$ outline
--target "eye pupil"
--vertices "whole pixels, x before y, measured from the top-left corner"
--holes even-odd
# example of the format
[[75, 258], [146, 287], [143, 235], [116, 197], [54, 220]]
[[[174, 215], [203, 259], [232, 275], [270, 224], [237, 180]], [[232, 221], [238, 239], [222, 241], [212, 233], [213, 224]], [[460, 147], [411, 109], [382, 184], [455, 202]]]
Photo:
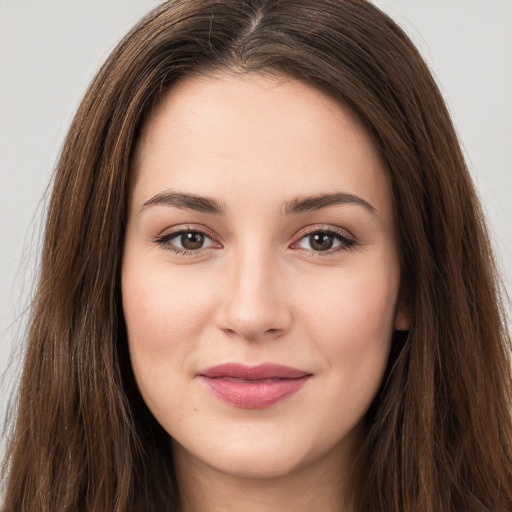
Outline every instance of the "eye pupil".
[[318, 251], [324, 251], [329, 249], [333, 246], [334, 240], [333, 235], [325, 233], [315, 233], [310, 235], [309, 240], [311, 248]]
[[181, 236], [181, 240], [182, 247], [188, 250], [192, 250], [201, 248], [204, 242], [204, 236], [202, 233], [194, 232], [184, 232]]

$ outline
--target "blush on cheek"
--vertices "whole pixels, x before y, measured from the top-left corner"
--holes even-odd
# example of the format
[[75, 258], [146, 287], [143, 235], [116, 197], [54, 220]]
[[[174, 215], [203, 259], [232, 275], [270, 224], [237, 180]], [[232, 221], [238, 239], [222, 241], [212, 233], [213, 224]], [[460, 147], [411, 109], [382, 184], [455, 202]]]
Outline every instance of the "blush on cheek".
[[[393, 330], [394, 316], [396, 297], [396, 292], [387, 286], [387, 282], [383, 282], [381, 286], [370, 286], [366, 283], [352, 282], [344, 285], [340, 293], [330, 295], [329, 303], [318, 303], [316, 329], [329, 333], [337, 333], [348, 345], [346, 349], [350, 350], [353, 344], [369, 343], [373, 340], [386, 340], [391, 337]], [[339, 350], [339, 345], [336, 340], [332, 339], [332, 349]]]
[[192, 284], [180, 286], [179, 282], [170, 278], [166, 280], [146, 280], [135, 277], [123, 280], [123, 306], [130, 345], [143, 344], [146, 350], [156, 358], [170, 355], [184, 346], [189, 346], [197, 342], [209, 306], [207, 298], [195, 292], [195, 288]]

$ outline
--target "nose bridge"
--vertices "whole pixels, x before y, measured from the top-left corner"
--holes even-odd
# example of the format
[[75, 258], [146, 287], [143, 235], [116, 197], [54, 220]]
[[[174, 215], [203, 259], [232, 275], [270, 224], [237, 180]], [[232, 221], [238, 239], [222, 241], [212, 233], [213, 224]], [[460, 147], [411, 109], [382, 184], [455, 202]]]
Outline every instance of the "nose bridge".
[[230, 270], [221, 313], [221, 327], [231, 332], [235, 332], [244, 339], [253, 339], [263, 335], [278, 335], [284, 333], [289, 327], [291, 320], [291, 315], [283, 293], [283, 276], [278, 259], [270, 247], [263, 247], [259, 244], [246, 243], [244, 247], [240, 247], [233, 256], [229, 266]]

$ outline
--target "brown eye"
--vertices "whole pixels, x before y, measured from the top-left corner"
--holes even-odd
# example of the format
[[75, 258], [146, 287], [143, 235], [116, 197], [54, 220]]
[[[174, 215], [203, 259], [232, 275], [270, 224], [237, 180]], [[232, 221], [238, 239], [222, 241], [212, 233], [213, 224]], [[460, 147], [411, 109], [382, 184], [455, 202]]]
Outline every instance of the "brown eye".
[[189, 232], [184, 232], [180, 235], [180, 239], [181, 245], [184, 249], [189, 250], [196, 250], [202, 248], [205, 238], [204, 234], [197, 232], [187, 231]]
[[319, 229], [303, 236], [296, 245], [296, 247], [317, 253], [326, 252], [330, 253], [351, 248], [356, 244], [356, 240], [344, 234], [344, 232], [333, 231], [330, 229]]
[[325, 251], [330, 249], [333, 247], [335, 239], [334, 235], [328, 233], [320, 232], [309, 235], [309, 243], [311, 248], [316, 251]]
[[210, 236], [200, 231], [188, 229], [186, 230], [169, 233], [155, 239], [155, 242], [164, 248], [178, 254], [186, 254], [195, 251], [199, 252], [201, 250], [215, 247], [219, 247]]

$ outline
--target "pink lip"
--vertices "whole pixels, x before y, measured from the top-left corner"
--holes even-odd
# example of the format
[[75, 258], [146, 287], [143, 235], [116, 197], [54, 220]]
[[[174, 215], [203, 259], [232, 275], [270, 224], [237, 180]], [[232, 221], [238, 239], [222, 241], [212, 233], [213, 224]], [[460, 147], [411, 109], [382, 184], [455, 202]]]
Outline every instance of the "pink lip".
[[210, 391], [223, 401], [240, 408], [254, 409], [268, 407], [299, 391], [313, 374], [289, 367], [271, 363], [267, 363], [255, 366], [249, 366], [237, 363], [226, 363], [209, 368], [198, 373]]

